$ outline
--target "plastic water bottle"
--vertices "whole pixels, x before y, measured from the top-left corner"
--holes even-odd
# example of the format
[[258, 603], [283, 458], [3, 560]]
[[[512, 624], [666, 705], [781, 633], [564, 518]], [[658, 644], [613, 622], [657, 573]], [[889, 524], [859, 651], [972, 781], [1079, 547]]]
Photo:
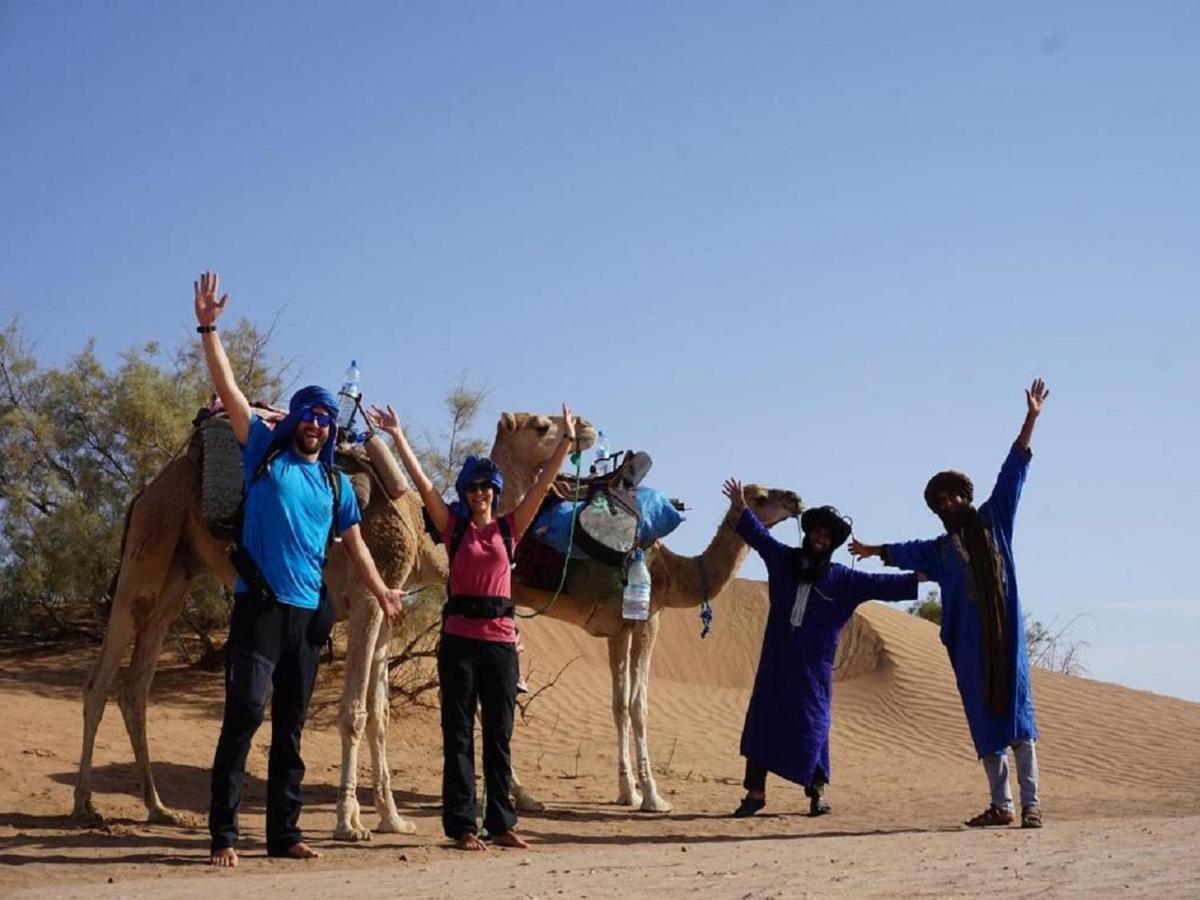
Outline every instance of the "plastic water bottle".
[[608, 448], [606, 438], [603, 431], [601, 429], [597, 434], [597, 438], [595, 446], [595, 461], [593, 465], [594, 474], [603, 474], [603, 470], [607, 465], [607, 461], [603, 459], [608, 456]]
[[622, 615], [625, 619], [633, 621], [643, 621], [648, 619], [650, 614], [651, 584], [651, 576], [645, 561], [644, 552], [637, 547], [633, 552], [626, 574], [626, 581], [623, 593]]
[[357, 411], [356, 401], [361, 396], [360, 381], [360, 374], [356, 360], [352, 361], [345, 373], [345, 379], [339, 392], [339, 401], [337, 417], [338, 428], [344, 430], [348, 428]]

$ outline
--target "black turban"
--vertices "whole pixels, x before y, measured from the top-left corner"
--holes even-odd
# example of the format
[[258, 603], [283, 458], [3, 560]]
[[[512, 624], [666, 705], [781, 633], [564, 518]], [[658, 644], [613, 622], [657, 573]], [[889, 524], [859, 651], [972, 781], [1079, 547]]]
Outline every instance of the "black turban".
[[810, 530], [816, 527], [824, 528], [831, 536], [831, 551], [842, 545], [850, 535], [852, 530], [851, 523], [845, 518], [832, 506], [822, 506], [807, 509], [803, 514], [800, 522], [802, 531], [807, 535]]

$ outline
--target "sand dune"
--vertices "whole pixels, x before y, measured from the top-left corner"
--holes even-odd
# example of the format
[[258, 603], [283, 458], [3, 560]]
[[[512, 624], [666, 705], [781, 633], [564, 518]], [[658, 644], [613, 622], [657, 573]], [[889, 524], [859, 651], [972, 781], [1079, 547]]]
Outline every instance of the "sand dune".
[[[635, 846], [647, 873], [662, 865], [670, 877], [638, 883], [648, 893], [698, 888], [705, 896], [767, 896], [774, 864], [780, 889], [794, 877], [813, 878], [811, 856], [789, 852], [819, 846], [834, 859], [868, 853], [881, 870], [908, 873], [891, 888], [862, 866], [822, 882], [833, 896], [883, 896], [982, 890], [967, 868], [955, 882], [955, 862], [989, 864], [997, 845], [959, 830], [962, 819], [987, 805], [986, 784], [973, 753], [949, 667], [934, 626], [881, 604], [866, 604], [843, 633], [834, 692], [832, 817], [812, 820], [800, 789], [772, 779], [765, 814], [736, 823], [726, 817], [742, 794], [738, 738], [757, 662], [766, 605], [764, 584], [739, 580], [715, 601], [715, 632], [701, 641], [698, 614], [678, 609], [664, 613], [651, 686], [650, 741], [659, 786], [676, 808], [670, 815], [643, 815], [615, 806], [616, 760], [606, 642], [545, 618], [521, 623], [527, 649], [523, 662], [535, 690], [558, 672], [558, 682], [534, 699], [514, 737], [514, 758], [528, 786], [551, 806], [545, 814], [524, 816], [521, 828], [535, 843], [542, 883], [559, 885], [554, 854], [561, 854], [566, 866], [618, 867]], [[1053, 859], [1028, 893], [1108, 890], [1119, 876], [1089, 862], [1097, 840], [1158, 897], [1200, 895], [1194, 836], [1200, 817], [1200, 705], [1101, 682], [1034, 671], [1046, 829], [1038, 833], [1005, 832], [1005, 851], [1030, 860]], [[206, 878], [178, 880], [176, 893], [163, 892], [164, 880], [204, 856], [204, 830], [146, 826], [120, 716], [111, 703], [97, 743], [96, 803], [113, 820], [104, 828], [81, 829], [66, 821], [79, 749], [80, 686], [94, 648], [48, 654], [0, 653], [0, 700], [11, 724], [0, 737], [0, 889], [70, 892], [120, 878], [122, 893], [191, 896], [205, 892]], [[322, 674], [306, 744], [309, 802], [303, 824], [327, 852], [321, 870], [355, 874], [356, 894], [385, 882], [400, 890], [408, 872], [428, 895], [450, 895], [465, 887], [490, 888], [488, 863], [463, 860], [441, 845], [437, 800], [440, 764], [436, 709], [397, 709], [392, 720], [391, 759], [400, 806], [422, 829], [413, 837], [383, 836], [365, 847], [324, 841], [332, 827], [339, 744], [333, 722], [341, 671], [337, 665]], [[221, 677], [166, 663], [156, 683], [150, 718], [151, 747], [164, 800], [203, 819], [207, 801], [207, 770], [218, 728]], [[287, 875], [261, 856], [265, 728], [252, 751], [244, 826], [248, 840], [244, 874]], [[706, 864], [684, 879], [666, 850], [703, 846]], [[620, 879], [590, 885], [598, 896], [620, 893]], [[581, 892], [587, 884], [566, 879], [565, 895]], [[1169, 878], [1156, 871], [1164, 859], [1176, 861]], [[295, 890], [285, 878], [268, 882], [277, 891]], [[380, 867], [379, 878], [363, 878], [362, 867]], [[932, 851], [914, 864], [914, 845]]]

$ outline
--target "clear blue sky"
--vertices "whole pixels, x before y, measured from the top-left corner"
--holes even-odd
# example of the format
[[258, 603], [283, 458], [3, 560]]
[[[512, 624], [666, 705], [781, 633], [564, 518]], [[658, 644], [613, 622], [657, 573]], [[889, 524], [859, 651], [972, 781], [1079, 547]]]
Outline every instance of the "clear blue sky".
[[259, 3], [7, 2], [0, 3], [0, 313], [20, 314], [44, 364], [59, 364], [94, 335], [106, 361], [135, 343], [192, 339], [191, 280], [206, 266], [221, 271], [234, 314], [279, 324], [276, 351], [297, 361], [297, 381], [336, 384], [351, 355], [359, 360], [369, 400], [392, 400], [411, 426], [438, 427], [442, 394], [462, 371], [491, 389], [485, 422], [504, 409], [552, 410], [565, 398], [622, 446], [644, 447], [657, 459], [652, 482], [695, 507], [671, 544], [691, 552], [706, 543], [725, 505], [719, 488], [726, 475], [798, 489], [809, 503], [832, 503], [852, 514], [865, 541], [933, 535], [939, 526], [920, 501], [925, 478], [944, 466], [966, 469], [986, 492], [1024, 414], [1023, 386], [1041, 374], [1052, 388], [1018, 522], [1016, 551], [1023, 601], [1037, 619], [1074, 625], [1093, 677], [1200, 700], [1200, 590], [1191, 582], [1200, 494], [1196, 472], [1200, 257], [1200, 4], [1179, 2], [1027, 3]]

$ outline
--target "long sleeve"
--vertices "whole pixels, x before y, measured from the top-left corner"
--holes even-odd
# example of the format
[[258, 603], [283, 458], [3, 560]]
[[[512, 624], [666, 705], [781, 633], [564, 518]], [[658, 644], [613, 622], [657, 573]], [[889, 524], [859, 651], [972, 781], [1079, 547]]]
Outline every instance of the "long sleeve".
[[747, 508], [742, 513], [737, 522], [735, 532], [760, 555], [770, 570], [779, 563], [784, 561], [792, 548], [774, 539], [763, 524], [751, 510]]
[[1011, 537], [1017, 508], [1031, 457], [1032, 452], [1014, 443], [1002, 465], [992, 492], [985, 505], [990, 509], [996, 523]]
[[922, 572], [935, 581], [939, 580], [942, 569], [940, 546], [940, 539], [931, 539], [888, 544], [884, 545], [883, 559], [885, 564], [898, 568]]
[[918, 582], [916, 573], [892, 574], [870, 573], [846, 569], [845, 574], [844, 597], [855, 605], [873, 599], [891, 602], [903, 601], [916, 599], [918, 591]]

